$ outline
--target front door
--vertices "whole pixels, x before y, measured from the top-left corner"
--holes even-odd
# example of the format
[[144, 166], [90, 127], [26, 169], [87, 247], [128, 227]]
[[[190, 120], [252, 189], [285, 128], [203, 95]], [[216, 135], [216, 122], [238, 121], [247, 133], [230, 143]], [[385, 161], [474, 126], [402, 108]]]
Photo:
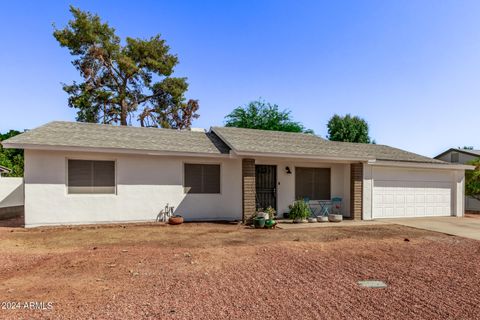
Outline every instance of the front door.
[[256, 165], [256, 207], [261, 210], [266, 208], [270, 206], [276, 210], [276, 196], [277, 172], [277, 167], [272, 165]]

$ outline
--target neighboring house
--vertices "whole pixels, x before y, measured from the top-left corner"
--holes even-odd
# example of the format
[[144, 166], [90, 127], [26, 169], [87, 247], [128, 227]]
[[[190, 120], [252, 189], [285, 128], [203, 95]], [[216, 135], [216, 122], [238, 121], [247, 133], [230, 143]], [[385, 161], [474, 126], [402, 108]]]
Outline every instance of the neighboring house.
[[248, 220], [255, 212], [256, 208], [273, 206], [281, 215], [295, 199], [328, 200], [340, 196], [343, 200], [342, 212], [345, 217], [368, 220], [378, 218], [464, 215], [464, 171], [473, 167], [459, 164], [452, 164], [382, 145], [334, 142], [309, 134], [220, 127], [213, 127], [207, 132], [63, 122], [53, 122], [3, 141], [4, 147], [25, 149], [25, 226], [138, 221], [153, 221], [167, 204], [188, 220]]
[[0, 166], [0, 220], [6, 219], [22, 215], [23, 213], [24, 205], [23, 182], [23, 178], [19, 177], [2, 177], [3, 174], [7, 174], [11, 172], [11, 170], [3, 166]]
[[463, 149], [451, 148], [447, 150], [436, 156], [435, 159], [436, 159], [452, 163], [455, 163], [466, 164], [471, 161], [480, 158], [480, 150], [471, 150]]
[[[453, 163], [466, 164], [473, 160], [480, 158], [480, 150], [473, 150], [463, 149], [451, 148], [440, 154], [434, 158], [444, 161]], [[465, 200], [465, 204], [466, 210], [473, 211], [480, 211], [480, 201], [471, 197], [466, 196]]]
[[1, 179], [2, 175], [7, 174], [11, 172], [11, 170], [3, 166], [0, 166], [0, 177]]

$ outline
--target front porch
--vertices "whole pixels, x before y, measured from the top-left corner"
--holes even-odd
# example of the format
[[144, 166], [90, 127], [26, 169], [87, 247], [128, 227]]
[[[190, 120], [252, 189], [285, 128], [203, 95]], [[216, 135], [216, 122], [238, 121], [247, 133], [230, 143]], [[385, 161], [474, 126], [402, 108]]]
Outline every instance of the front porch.
[[316, 202], [328, 200], [338, 197], [342, 199], [341, 213], [345, 219], [362, 219], [363, 163], [344, 161], [323, 161], [304, 159], [252, 158], [243, 158], [242, 163], [242, 198], [243, 222], [249, 221], [258, 209], [264, 209], [270, 206], [277, 210], [277, 217], [283, 217], [284, 213], [289, 211], [288, 206], [298, 199], [308, 199]]

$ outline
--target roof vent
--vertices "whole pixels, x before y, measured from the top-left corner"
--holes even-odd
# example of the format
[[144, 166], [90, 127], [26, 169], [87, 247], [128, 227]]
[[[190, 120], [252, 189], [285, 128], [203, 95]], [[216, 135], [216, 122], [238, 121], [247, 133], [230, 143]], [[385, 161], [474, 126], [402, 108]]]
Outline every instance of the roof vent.
[[205, 132], [207, 131], [203, 128], [195, 128], [191, 127], [193, 128], [189, 128], [190, 131], [195, 132]]

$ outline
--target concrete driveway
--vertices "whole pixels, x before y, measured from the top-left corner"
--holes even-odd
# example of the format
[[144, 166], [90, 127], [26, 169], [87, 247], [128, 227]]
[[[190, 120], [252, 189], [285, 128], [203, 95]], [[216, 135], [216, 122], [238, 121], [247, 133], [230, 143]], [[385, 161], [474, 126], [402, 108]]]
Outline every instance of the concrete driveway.
[[382, 219], [381, 221], [388, 222], [405, 226], [422, 229], [468, 238], [478, 240], [480, 240], [480, 217], [470, 217], [439, 217], [417, 218]]

